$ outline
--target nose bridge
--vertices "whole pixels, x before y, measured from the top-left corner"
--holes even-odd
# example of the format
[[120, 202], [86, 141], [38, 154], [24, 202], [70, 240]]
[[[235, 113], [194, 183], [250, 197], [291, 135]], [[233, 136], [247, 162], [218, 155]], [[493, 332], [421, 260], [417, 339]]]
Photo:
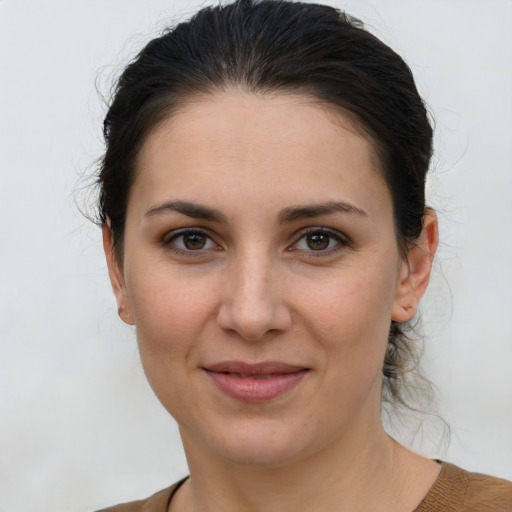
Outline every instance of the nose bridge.
[[251, 312], [262, 314], [269, 309], [273, 301], [272, 294], [272, 268], [269, 257], [264, 254], [250, 254], [242, 257], [237, 269], [234, 285], [236, 301], [241, 310], [247, 309], [247, 315]]
[[262, 245], [254, 244], [253, 246], [244, 250], [231, 262], [223, 295], [223, 299], [219, 313], [219, 324], [224, 329], [237, 332], [242, 337], [249, 340], [255, 340], [263, 338], [268, 331], [277, 331], [284, 330], [289, 326], [291, 318], [286, 306], [282, 300], [277, 275], [279, 271], [278, 264], [272, 257], [269, 251]]

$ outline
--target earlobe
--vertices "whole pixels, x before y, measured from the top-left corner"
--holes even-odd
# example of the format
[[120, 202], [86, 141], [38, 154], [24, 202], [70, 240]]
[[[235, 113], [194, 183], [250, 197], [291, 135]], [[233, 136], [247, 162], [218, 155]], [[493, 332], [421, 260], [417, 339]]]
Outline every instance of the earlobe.
[[432, 209], [427, 208], [424, 215], [422, 231], [414, 246], [410, 249], [406, 259], [402, 263], [400, 277], [392, 313], [392, 320], [399, 322], [405, 322], [410, 320], [416, 312], [420, 301], [426, 290], [430, 277], [434, 257], [438, 242], [438, 223], [436, 214]]
[[118, 308], [118, 315], [124, 322], [130, 325], [134, 325], [134, 321], [132, 313], [129, 299], [126, 288], [123, 272], [118, 263], [115, 252], [113, 236], [109, 223], [107, 223], [102, 227], [103, 245], [111, 284], [116, 300]]

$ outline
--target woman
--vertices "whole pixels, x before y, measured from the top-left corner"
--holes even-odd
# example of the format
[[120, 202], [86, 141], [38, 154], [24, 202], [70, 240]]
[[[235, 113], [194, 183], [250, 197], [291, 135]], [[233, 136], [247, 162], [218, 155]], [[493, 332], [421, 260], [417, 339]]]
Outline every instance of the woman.
[[99, 175], [100, 195], [99, 210], [110, 277], [122, 320], [136, 327], [141, 358], [148, 379], [159, 400], [178, 422], [191, 476], [148, 499], [108, 510], [203, 511], [313, 510], [318, 511], [512, 511], [512, 483], [467, 472], [452, 465], [427, 459], [401, 446], [385, 433], [380, 417], [382, 396], [401, 401], [400, 386], [412, 350], [404, 333], [427, 286], [438, 237], [436, 214], [425, 206], [424, 186], [432, 149], [432, 129], [408, 67], [399, 56], [346, 15], [326, 6], [283, 2], [242, 0], [223, 7], [205, 8], [192, 19], [150, 42], [121, 76], [105, 124], [106, 149]]

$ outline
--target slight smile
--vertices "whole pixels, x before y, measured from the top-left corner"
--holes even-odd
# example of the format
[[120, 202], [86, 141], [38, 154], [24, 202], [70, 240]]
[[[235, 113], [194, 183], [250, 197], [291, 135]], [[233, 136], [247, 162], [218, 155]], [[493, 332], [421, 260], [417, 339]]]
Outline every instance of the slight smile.
[[309, 368], [301, 367], [280, 362], [269, 361], [253, 364], [237, 361], [226, 361], [207, 366], [203, 368], [221, 391], [227, 395], [240, 401], [254, 403], [259, 403], [271, 400], [285, 393], [295, 387], [310, 370]]

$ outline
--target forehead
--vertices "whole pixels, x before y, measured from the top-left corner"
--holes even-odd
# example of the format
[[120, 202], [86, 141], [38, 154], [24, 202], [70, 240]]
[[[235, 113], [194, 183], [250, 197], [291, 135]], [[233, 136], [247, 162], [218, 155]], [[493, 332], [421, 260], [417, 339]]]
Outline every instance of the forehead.
[[243, 195], [264, 197], [298, 203], [320, 200], [338, 200], [340, 195], [351, 195], [363, 209], [371, 209], [373, 204], [389, 198], [372, 142], [357, 130], [351, 120], [339, 111], [302, 94], [256, 94], [237, 92], [226, 92], [192, 97], [180, 109], [154, 129], [147, 138], [138, 158], [137, 175], [133, 190], [144, 202], [156, 202], [170, 199], [169, 194], [178, 194], [182, 198], [194, 200], [234, 199]]

